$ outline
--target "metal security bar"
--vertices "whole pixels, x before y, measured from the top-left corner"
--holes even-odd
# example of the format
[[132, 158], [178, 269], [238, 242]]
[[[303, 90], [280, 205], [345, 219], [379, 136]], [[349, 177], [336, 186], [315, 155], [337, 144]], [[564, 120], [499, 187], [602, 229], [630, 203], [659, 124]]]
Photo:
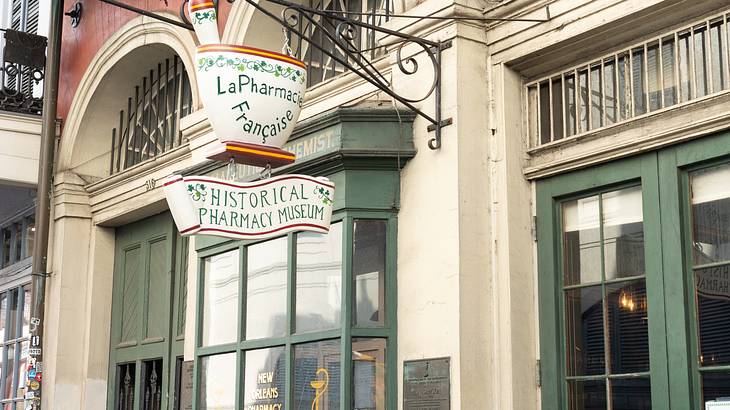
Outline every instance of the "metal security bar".
[[[314, 20], [319, 26], [304, 18], [298, 18], [296, 29], [307, 37], [316, 41], [324, 48], [334, 53], [338, 57], [353, 64], [352, 57], [348, 58], [334, 43], [337, 26], [344, 17], [355, 20], [374, 26], [379, 26], [390, 20], [393, 9], [391, 0], [320, 0], [310, 2], [309, 6], [326, 12], [339, 18], [320, 16], [315, 16]], [[315, 47], [309, 47], [309, 43], [300, 37], [292, 35], [291, 28], [287, 34], [292, 52], [307, 64], [307, 80], [310, 87], [323, 82], [347, 71], [345, 66]], [[369, 60], [385, 55], [386, 48], [377, 44], [375, 30], [353, 25], [355, 32], [351, 33], [356, 50], [364, 51]]]
[[685, 103], [712, 94], [727, 92], [730, 87], [729, 53], [730, 33], [728, 22], [730, 15], [726, 12], [647, 41], [597, 59], [551, 75], [526, 85], [528, 130], [532, 146], [541, 146], [643, 116], [661, 109]]
[[155, 157], [182, 144], [182, 136], [179, 129], [179, 119], [189, 114], [192, 108], [192, 97], [188, 75], [179, 57], [175, 56], [171, 59], [167, 59], [149, 72], [134, 89], [133, 96], [128, 98], [126, 110], [120, 110], [118, 127], [113, 129], [111, 139], [110, 174], [114, 174], [154, 157]]
[[129, 363], [125, 364], [117, 365], [117, 382], [116, 391], [115, 410], [133, 410], [135, 398], [134, 399], [135, 383], [135, 363]]

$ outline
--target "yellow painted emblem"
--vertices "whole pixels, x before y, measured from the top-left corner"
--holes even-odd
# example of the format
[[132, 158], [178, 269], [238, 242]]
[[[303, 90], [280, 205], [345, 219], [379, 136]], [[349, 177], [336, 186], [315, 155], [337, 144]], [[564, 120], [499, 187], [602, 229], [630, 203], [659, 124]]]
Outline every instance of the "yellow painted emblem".
[[311, 410], [319, 410], [320, 399], [324, 394], [326, 392], [329, 380], [329, 376], [328, 371], [324, 368], [319, 368], [316, 372], [317, 377], [318, 376], [323, 373], [323, 379], [314, 380], [310, 382], [311, 387], [315, 389], [316, 392], [314, 400], [313, 399]]

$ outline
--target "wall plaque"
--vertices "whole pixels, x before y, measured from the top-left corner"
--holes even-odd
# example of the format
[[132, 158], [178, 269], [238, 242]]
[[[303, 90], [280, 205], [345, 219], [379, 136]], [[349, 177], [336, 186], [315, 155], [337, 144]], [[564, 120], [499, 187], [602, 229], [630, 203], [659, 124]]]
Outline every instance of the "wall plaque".
[[427, 359], [408, 361], [404, 361], [403, 400], [403, 410], [446, 410], [450, 409], [450, 358], [434, 358], [432, 359]]

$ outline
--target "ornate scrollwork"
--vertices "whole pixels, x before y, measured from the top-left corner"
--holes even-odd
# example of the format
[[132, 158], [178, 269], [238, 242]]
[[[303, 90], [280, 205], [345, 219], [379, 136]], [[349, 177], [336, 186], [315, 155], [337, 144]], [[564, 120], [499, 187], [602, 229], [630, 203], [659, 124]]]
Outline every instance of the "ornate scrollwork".
[[43, 70], [6, 62], [4, 66], [0, 68], [0, 76], [3, 80], [0, 89], [0, 109], [7, 111], [29, 114], [40, 115], [42, 111], [43, 104], [43, 100], [42, 96], [34, 96], [34, 88], [37, 87], [44, 78], [44, 74]]

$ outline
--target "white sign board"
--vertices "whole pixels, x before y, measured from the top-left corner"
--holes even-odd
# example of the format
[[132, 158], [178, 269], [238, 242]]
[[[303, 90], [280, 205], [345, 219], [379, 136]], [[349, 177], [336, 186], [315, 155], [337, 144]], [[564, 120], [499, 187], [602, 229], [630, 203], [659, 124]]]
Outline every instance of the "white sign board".
[[248, 239], [267, 238], [301, 230], [325, 233], [329, 232], [334, 196], [334, 184], [326, 178], [317, 178], [304, 175], [284, 175], [264, 180], [247, 183], [240, 183], [204, 176], [187, 176], [174, 175], [164, 184], [164, 189], [170, 209], [179, 231], [182, 235], [203, 234], [222, 236], [237, 239]]
[[705, 410], [730, 410], [730, 400], [727, 400], [723, 401], [709, 401], [705, 403]]

